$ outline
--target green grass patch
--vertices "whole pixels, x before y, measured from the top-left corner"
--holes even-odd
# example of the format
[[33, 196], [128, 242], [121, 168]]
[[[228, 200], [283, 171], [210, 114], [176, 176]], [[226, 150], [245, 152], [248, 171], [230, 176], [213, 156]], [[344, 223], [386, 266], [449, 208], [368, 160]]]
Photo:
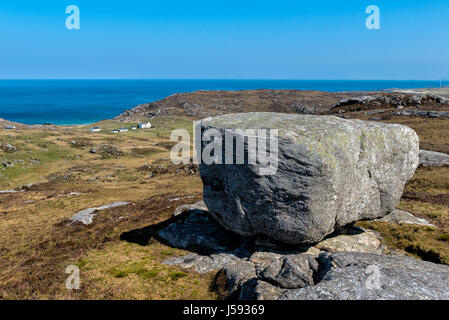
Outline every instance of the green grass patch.
[[179, 279], [187, 276], [188, 274], [184, 272], [180, 271], [173, 271], [175, 272], [171, 272], [169, 276], [170, 276], [171, 279], [175, 281]]
[[420, 226], [409, 224], [395, 224], [382, 222], [364, 221], [359, 221], [356, 225], [379, 232], [383, 238], [382, 241], [390, 248], [403, 250], [415, 257], [432, 262], [445, 264], [449, 265], [449, 245], [447, 242], [449, 232], [448, 228], [436, 228], [424, 226]]
[[449, 208], [446, 206], [434, 204], [427, 203], [419, 201], [411, 200], [401, 200], [400, 205], [399, 203], [398, 209], [404, 210], [413, 213], [421, 214], [433, 219], [437, 219], [443, 218], [449, 216]]
[[117, 278], [122, 278], [126, 277], [130, 274], [135, 274], [145, 279], [151, 279], [156, 278], [159, 274], [160, 270], [156, 269], [151, 269], [151, 270], [146, 268], [143, 263], [139, 262], [141, 263], [135, 263], [130, 266], [123, 268], [119, 268], [115, 267], [110, 269], [109, 272], [112, 275]]
[[132, 148], [130, 151], [135, 154], [141, 156], [146, 156], [158, 153], [165, 152], [164, 150], [163, 150], [157, 148], [147, 147], [145, 148]]

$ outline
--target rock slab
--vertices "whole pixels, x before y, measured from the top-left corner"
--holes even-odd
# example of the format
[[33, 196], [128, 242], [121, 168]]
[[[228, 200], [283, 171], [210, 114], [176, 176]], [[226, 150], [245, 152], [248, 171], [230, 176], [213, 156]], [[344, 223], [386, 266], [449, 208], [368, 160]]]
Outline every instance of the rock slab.
[[233, 250], [240, 246], [242, 242], [241, 237], [222, 228], [207, 211], [193, 209], [195, 210], [189, 210], [177, 216], [178, 220], [171, 223], [166, 227], [157, 232], [157, 238], [167, 244], [174, 247], [194, 251], [203, 254], [210, 254], [218, 252], [225, 252]]
[[396, 255], [383, 255], [360, 253], [343, 253], [324, 254], [320, 256], [319, 261], [322, 271], [321, 278], [316, 285], [294, 290], [286, 290], [277, 298], [289, 300], [361, 300], [410, 300], [449, 300], [449, 267], [428, 262], [417, 260], [406, 256]]
[[392, 211], [392, 212], [385, 216], [379, 219], [373, 220], [376, 221], [401, 224], [405, 223], [410, 224], [420, 225], [425, 226], [434, 227], [436, 226], [430, 223], [426, 220], [421, 218], [419, 218], [406, 211], [396, 209]]
[[350, 252], [329, 253], [325, 252], [321, 254], [316, 258], [306, 254], [296, 254], [278, 255], [270, 253], [255, 253], [258, 257], [251, 257], [249, 261], [233, 262], [226, 264], [221, 272], [225, 277], [225, 287], [228, 291], [230, 296], [245, 300], [381, 300], [394, 300], [449, 299], [449, 267], [428, 262], [418, 260], [402, 255], [383, 255], [366, 253]]
[[94, 207], [85, 209], [78, 212], [70, 219], [72, 221], [68, 224], [70, 225], [76, 223], [81, 223], [87, 225], [91, 224], [97, 213], [95, 212], [105, 210], [111, 208], [122, 206], [129, 204], [129, 202], [113, 202], [115, 203], [105, 205], [98, 207]]
[[442, 166], [449, 165], [449, 154], [425, 150], [420, 150], [420, 159], [419, 164], [423, 166]]

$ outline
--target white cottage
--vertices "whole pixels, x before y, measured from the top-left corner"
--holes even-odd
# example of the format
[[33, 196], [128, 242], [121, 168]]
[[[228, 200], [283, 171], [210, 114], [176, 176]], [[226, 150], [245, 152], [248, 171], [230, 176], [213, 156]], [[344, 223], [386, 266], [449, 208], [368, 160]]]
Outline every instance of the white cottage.
[[151, 128], [151, 123], [149, 122], [145, 123], [139, 123], [139, 128], [142, 129], [146, 129]]
[[91, 132], [100, 132], [101, 130], [101, 128], [99, 127], [93, 127], [89, 130], [91, 130]]

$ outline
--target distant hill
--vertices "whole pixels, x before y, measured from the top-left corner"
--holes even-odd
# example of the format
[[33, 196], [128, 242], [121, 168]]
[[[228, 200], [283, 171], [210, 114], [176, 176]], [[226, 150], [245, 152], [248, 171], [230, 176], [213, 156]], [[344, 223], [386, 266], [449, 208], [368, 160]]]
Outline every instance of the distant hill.
[[124, 122], [136, 122], [155, 117], [165, 115], [169, 115], [186, 116], [191, 118], [198, 119], [221, 114], [260, 111], [271, 112], [294, 113], [302, 113], [317, 114], [329, 109], [342, 99], [360, 95], [360, 93], [337, 93], [314, 91], [286, 90], [270, 90], [262, 89], [260, 90], [224, 91], [198, 91], [190, 93], [177, 93], [158, 101], [139, 105], [132, 109], [124, 112], [114, 119]]

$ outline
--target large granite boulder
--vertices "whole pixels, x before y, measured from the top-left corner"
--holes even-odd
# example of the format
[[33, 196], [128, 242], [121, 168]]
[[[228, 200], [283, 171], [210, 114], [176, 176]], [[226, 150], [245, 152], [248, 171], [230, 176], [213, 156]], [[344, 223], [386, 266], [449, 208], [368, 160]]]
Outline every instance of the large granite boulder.
[[[204, 186], [204, 201], [211, 213], [223, 227], [244, 236], [261, 234], [286, 243], [316, 243], [340, 227], [358, 220], [379, 218], [391, 212], [399, 202], [405, 184], [412, 176], [419, 162], [419, 142], [417, 134], [407, 126], [345, 119], [329, 116], [301, 115], [270, 113], [247, 113], [207, 118], [201, 121], [198, 127], [201, 131], [201, 156], [210, 149], [207, 129], [213, 129], [220, 133], [224, 140], [232, 137], [233, 141], [244, 141], [245, 160], [243, 164], [225, 164], [229, 150], [225, 141], [221, 142], [222, 152], [212, 154], [223, 163], [200, 163], [199, 167]], [[253, 150], [257, 144], [270, 140], [258, 137], [256, 143], [240, 132], [232, 129], [244, 130], [251, 129], [277, 129], [278, 138], [276, 160], [269, 164], [277, 169], [270, 174], [260, 174], [265, 166], [248, 162], [248, 150]], [[275, 146], [270, 141], [267, 150], [276, 150]]]

